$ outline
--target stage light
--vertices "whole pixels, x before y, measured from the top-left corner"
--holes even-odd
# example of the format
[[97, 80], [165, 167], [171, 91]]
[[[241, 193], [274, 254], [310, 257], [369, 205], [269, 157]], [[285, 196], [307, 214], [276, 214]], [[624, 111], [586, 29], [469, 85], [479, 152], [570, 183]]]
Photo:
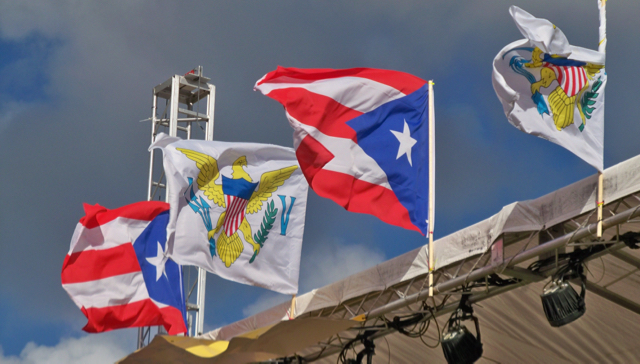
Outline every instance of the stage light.
[[[469, 295], [463, 295], [459, 308], [454, 312], [449, 320], [447, 332], [441, 340], [441, 344], [445, 358], [448, 364], [469, 364], [478, 360], [482, 356], [483, 351], [478, 320], [473, 314], [473, 310], [471, 306], [467, 301]], [[465, 320], [474, 320], [477, 337], [473, 335], [465, 326], [460, 323]]]
[[[583, 315], [587, 309], [584, 301], [586, 289], [584, 282], [586, 278], [583, 272], [583, 267], [581, 261], [573, 258], [566, 266], [560, 269], [553, 277], [549, 286], [544, 288], [541, 297], [544, 312], [549, 323], [554, 327], [559, 327], [574, 321]], [[572, 279], [580, 279], [582, 288], [580, 295], [576, 291], [567, 281]]]
[[548, 321], [554, 327], [559, 327], [569, 323], [581, 317], [586, 312], [586, 306], [584, 301], [585, 293], [584, 283], [580, 296], [571, 285], [566, 282], [561, 281], [559, 282], [552, 282], [551, 286], [545, 289], [541, 297], [544, 311]]
[[640, 233], [636, 232], [628, 232], [618, 237], [620, 238], [618, 239], [623, 242], [631, 249], [639, 249], [640, 247]]

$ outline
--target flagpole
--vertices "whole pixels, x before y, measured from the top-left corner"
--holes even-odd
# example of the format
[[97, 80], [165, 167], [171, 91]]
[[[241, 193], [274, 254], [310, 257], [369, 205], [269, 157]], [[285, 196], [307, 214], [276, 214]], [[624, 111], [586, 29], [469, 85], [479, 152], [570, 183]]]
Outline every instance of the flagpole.
[[[596, 236], [598, 239], [602, 237], [602, 230], [603, 208], [604, 203], [603, 186], [604, 177], [603, 172], [598, 172], [598, 178], [597, 205], [597, 227]], [[598, 2], [600, 26], [599, 27], [599, 40], [598, 51], [604, 53], [606, 52], [606, 45], [607, 41], [606, 32], [606, 0], [597, 0]]]
[[296, 294], [293, 294], [292, 297], [291, 301], [291, 305], [289, 315], [289, 320], [291, 320], [295, 319], [295, 310], [296, 298]]
[[435, 193], [435, 127], [434, 100], [433, 87], [434, 83], [431, 79], [428, 83], [429, 91], [429, 175], [428, 218], [428, 258], [429, 262], [428, 266], [429, 272], [429, 297], [433, 297], [433, 288], [434, 284], [433, 279], [433, 273], [435, 266], [435, 262], [433, 242], [434, 220]]

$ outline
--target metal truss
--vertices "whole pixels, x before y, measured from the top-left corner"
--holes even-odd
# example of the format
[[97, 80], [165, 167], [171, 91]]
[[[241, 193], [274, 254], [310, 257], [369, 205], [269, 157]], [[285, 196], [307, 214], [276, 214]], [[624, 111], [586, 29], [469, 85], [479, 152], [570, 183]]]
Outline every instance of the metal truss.
[[[348, 342], [354, 339], [366, 328], [384, 323], [387, 315], [413, 314], [423, 312], [426, 320], [451, 313], [458, 308], [461, 294], [469, 294], [469, 303], [476, 303], [535, 282], [544, 280], [554, 273], [560, 262], [557, 253], [570, 249], [580, 249], [586, 246], [603, 245], [604, 249], [588, 257], [585, 262], [609, 256], [631, 265], [630, 269], [603, 286], [587, 281], [586, 287], [591, 292], [633, 312], [640, 314], [640, 304], [607, 288], [617, 282], [640, 271], [640, 259], [623, 251], [626, 245], [617, 238], [627, 231], [640, 231], [640, 220], [633, 220], [640, 216], [640, 199], [635, 194], [605, 205], [603, 224], [604, 233], [601, 241], [595, 238], [597, 223], [594, 212], [590, 212], [540, 231], [513, 233], [502, 235], [487, 252], [436, 271], [434, 278], [434, 297], [428, 295], [428, 275], [424, 274], [381, 290], [348, 300], [338, 305], [307, 313], [299, 317], [349, 318], [361, 322], [361, 326], [342, 332], [299, 353], [306, 361], [314, 361], [339, 353]], [[535, 272], [525, 268], [531, 263], [541, 258], [556, 255], [556, 266], [541, 272]], [[496, 274], [517, 279], [516, 283], [499, 287], [490, 287], [488, 276]], [[397, 332], [389, 327], [367, 337], [372, 340]], [[461, 287], [467, 287], [473, 281], [476, 288], [463, 292]], [[427, 303], [431, 309], [425, 312], [423, 302]]]
[[[163, 132], [171, 136], [179, 136], [185, 139], [196, 139], [213, 140], [214, 124], [215, 86], [209, 83], [210, 79], [202, 76], [202, 67], [199, 66], [185, 75], [175, 75], [166, 81], [153, 88], [152, 114], [150, 119], [151, 123], [151, 142], [153, 143], [159, 133]], [[183, 267], [183, 281], [188, 314], [188, 334], [192, 336], [200, 335], [203, 331], [206, 277], [206, 272], [202, 268], [190, 267]], [[162, 153], [151, 150], [150, 155], [147, 200], [168, 200], [168, 189], [172, 186], [167, 186], [164, 171], [162, 167]], [[138, 333], [138, 349], [148, 345], [152, 339], [151, 327], [141, 327]], [[163, 110], [159, 115], [158, 102], [160, 98], [165, 100]], [[163, 327], [158, 327], [158, 334], [165, 334]], [[196, 296], [194, 303], [192, 297], [195, 290]], [[206, 105], [200, 110], [201, 102]], [[195, 312], [195, 321], [192, 316], [191, 312]]]

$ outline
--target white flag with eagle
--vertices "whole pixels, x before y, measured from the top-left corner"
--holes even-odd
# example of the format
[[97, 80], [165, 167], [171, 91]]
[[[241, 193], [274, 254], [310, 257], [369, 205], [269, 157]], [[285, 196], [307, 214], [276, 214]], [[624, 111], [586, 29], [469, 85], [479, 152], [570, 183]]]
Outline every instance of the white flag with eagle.
[[179, 264], [199, 266], [226, 279], [246, 284], [258, 286], [286, 294], [297, 294], [301, 248], [304, 229], [308, 184], [300, 169], [293, 149], [274, 145], [250, 143], [237, 143], [195, 140], [185, 140], [160, 134], [150, 148], [163, 150], [163, 163], [169, 189], [170, 217], [167, 229], [168, 237], [167, 255]]
[[501, 50], [494, 60], [493, 67], [493, 86], [510, 123], [522, 131], [541, 137], [562, 146], [575, 154], [600, 171], [603, 171], [604, 107], [604, 91], [607, 79], [604, 53], [570, 45], [562, 31], [546, 19], [537, 18], [513, 5], [509, 11], [525, 39], [513, 42]]

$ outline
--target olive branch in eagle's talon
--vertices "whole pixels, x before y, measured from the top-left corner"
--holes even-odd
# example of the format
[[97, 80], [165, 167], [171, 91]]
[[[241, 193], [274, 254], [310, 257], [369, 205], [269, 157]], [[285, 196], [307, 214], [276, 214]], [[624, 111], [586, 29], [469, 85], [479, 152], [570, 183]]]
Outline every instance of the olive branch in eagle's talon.
[[[259, 230], [254, 236], [254, 241], [260, 245], [262, 248], [264, 244], [268, 237], [267, 236], [275, 221], [278, 209], [274, 207], [273, 199], [271, 202], [266, 204], [266, 209], [264, 217]], [[257, 255], [257, 252], [255, 252], [251, 259], [249, 263], [252, 263]]]

